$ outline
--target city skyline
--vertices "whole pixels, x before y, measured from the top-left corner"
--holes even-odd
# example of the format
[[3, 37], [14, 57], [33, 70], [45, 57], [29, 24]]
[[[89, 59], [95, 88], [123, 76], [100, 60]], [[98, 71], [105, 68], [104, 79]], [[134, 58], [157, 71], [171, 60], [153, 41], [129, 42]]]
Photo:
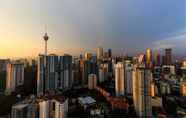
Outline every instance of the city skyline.
[[185, 11], [186, 9], [184, 5], [185, 1], [180, 2], [164, 0], [166, 1], [159, 0], [155, 1], [138, 1], [134, 2], [129, 0], [125, 1], [120, 0], [116, 1], [108, 0], [96, 0], [92, 1], [78, 0], [70, 0], [56, 1], [43, 0], [39, 1], [35, 0], [29, 1], [7, 0], [0, 2], [0, 18], [1, 16], [0, 25], [1, 25], [0, 32], [0, 58], [19, 57], [35, 57], [44, 52], [43, 46], [44, 44], [42, 35], [43, 36], [45, 32], [45, 25], [47, 25], [47, 30], [50, 40], [48, 41], [49, 53], [58, 53], [56, 54], [69, 53], [75, 55], [89, 51], [95, 51], [98, 46], [103, 46], [105, 49], [112, 48], [114, 53], [118, 52], [121, 53], [130, 53], [143, 52], [143, 50], [149, 47], [153, 49], [158, 48], [158, 49], [165, 48], [173, 48], [176, 54], [184, 54], [184, 45], [186, 42], [186, 28], [185, 30], [186, 22]]

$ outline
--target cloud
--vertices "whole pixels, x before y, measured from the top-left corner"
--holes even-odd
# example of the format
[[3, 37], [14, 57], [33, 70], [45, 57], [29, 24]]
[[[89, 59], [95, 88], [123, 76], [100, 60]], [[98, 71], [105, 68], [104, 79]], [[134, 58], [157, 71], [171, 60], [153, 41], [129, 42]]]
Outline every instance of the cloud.
[[154, 49], [159, 49], [172, 48], [177, 51], [181, 51], [183, 52], [186, 46], [186, 30], [184, 29], [179, 31], [178, 31], [170, 34], [170, 35], [165, 38], [163, 38], [157, 41], [155, 41], [151, 44], [153, 44]]

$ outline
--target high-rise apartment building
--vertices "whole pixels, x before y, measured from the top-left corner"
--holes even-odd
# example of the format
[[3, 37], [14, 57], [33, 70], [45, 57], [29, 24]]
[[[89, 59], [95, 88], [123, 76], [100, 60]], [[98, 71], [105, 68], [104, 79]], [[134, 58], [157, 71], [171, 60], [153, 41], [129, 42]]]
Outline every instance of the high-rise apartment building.
[[186, 61], [185, 59], [182, 63], [181, 69], [182, 75], [182, 76], [186, 77]]
[[130, 94], [131, 95], [133, 93], [132, 88], [132, 72], [133, 66], [130, 60], [125, 60], [125, 69], [124, 76], [125, 74], [124, 80], [125, 92], [126, 94]]
[[59, 77], [58, 72], [58, 56], [54, 54], [51, 54], [47, 56], [47, 67], [46, 65], [47, 69], [46, 67], [47, 75], [45, 83], [46, 81], [46, 88], [44, 89], [49, 90], [53, 90], [57, 88], [58, 86], [58, 77], [59, 79], [58, 75]]
[[[38, 64], [38, 69], [37, 86], [37, 91], [38, 95], [41, 94], [46, 91], [58, 89], [58, 88], [63, 89], [67, 89], [71, 87], [72, 87], [73, 82], [72, 77], [72, 56], [65, 54], [64, 56], [60, 56], [60, 57], [56, 55], [52, 54], [53, 55], [44, 56], [46, 55], [39, 55]], [[46, 57], [46, 62], [45, 60]]]
[[97, 58], [98, 60], [103, 58], [103, 53], [104, 55], [103, 48], [102, 47], [98, 47], [97, 50]]
[[109, 70], [108, 65], [109, 67], [108, 63], [102, 63], [104, 64], [100, 64], [99, 69], [99, 80], [98, 78], [99, 82], [100, 83], [101, 83], [105, 81], [108, 77], [108, 68]]
[[152, 74], [150, 69], [145, 67], [144, 65], [140, 65], [136, 66], [135, 64], [135, 67], [133, 71], [133, 99], [135, 108], [137, 115], [141, 118], [151, 118], [152, 111], [151, 100], [151, 84]]
[[71, 88], [73, 84], [72, 73], [72, 56], [67, 54], [63, 55], [65, 56], [60, 56], [60, 63], [59, 61], [60, 65], [59, 63], [60, 69], [60, 80], [59, 78], [60, 82], [60, 88], [66, 89]]
[[115, 90], [116, 96], [124, 95], [125, 93], [124, 78], [125, 74], [124, 76], [124, 63], [122, 62], [117, 62], [119, 63], [115, 64]]
[[27, 99], [25, 100], [12, 106], [11, 117], [12, 118], [67, 118], [68, 112], [68, 99], [62, 96], [50, 96], [50, 98], [46, 97], [41, 98]]
[[6, 93], [9, 94], [14, 91], [16, 90], [14, 89], [18, 86], [20, 86], [24, 84], [24, 64], [16, 62], [11, 62], [7, 64], [7, 70], [6, 85]]
[[90, 90], [95, 89], [96, 89], [97, 85], [97, 76], [94, 74], [89, 74], [88, 83], [88, 87]]

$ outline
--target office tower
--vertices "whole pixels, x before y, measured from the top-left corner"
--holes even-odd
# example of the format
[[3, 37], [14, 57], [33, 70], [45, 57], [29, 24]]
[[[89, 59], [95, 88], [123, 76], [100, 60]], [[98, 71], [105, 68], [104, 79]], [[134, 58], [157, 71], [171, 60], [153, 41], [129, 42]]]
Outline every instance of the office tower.
[[20, 86], [24, 84], [24, 65], [22, 63], [14, 62], [10, 62], [12, 63], [8, 63], [7, 66], [7, 71], [6, 86], [6, 93], [9, 94], [14, 91], [16, 90], [14, 89], [18, 86]]
[[[47, 56], [43, 55], [39, 55], [38, 64], [38, 69], [37, 86], [37, 91], [38, 95], [42, 94], [47, 91], [58, 89], [58, 88], [63, 89], [67, 89], [71, 88], [73, 83], [72, 74], [72, 56], [65, 54], [64, 56], [60, 56], [60, 57], [56, 55], [52, 54]], [[46, 59], [46, 68], [45, 65], [45, 57]]]
[[97, 50], [97, 59], [99, 60], [103, 58], [103, 48], [102, 47], [98, 47]]
[[149, 48], [147, 48], [146, 51], [146, 64], [150, 64], [152, 61], [152, 50]]
[[112, 50], [110, 49], [108, 49], [108, 57], [111, 58], [112, 56]]
[[161, 65], [160, 64], [160, 54], [158, 50], [155, 50], [154, 53], [154, 64], [157, 66]]
[[[88, 81], [88, 78], [89, 74], [93, 73], [92, 69], [93, 71], [92, 66], [92, 62], [88, 60], [84, 60], [82, 64], [82, 70], [83, 80], [83, 84], [86, 85], [87, 85]], [[94, 72], [94, 74], [95, 74], [95, 73]]]
[[71, 88], [73, 84], [72, 73], [72, 56], [67, 54], [63, 55], [65, 56], [60, 56], [60, 88], [67, 89]]
[[182, 96], [186, 96], [186, 81], [182, 81], [180, 84], [180, 92]]
[[162, 57], [162, 65], [166, 65], [166, 59], [164, 55]]
[[39, 55], [38, 60], [38, 65], [37, 69], [38, 67], [37, 78], [37, 94], [40, 95], [44, 94], [47, 90], [53, 90], [55, 89], [57, 85], [56, 86], [57, 80], [57, 75], [56, 70], [58, 61], [58, 57], [55, 55]]
[[124, 64], [121, 62], [117, 62], [119, 63], [115, 64], [115, 90], [116, 96], [124, 95], [125, 91], [124, 88], [125, 90], [124, 81], [124, 75], [125, 77], [124, 72]]
[[172, 63], [172, 49], [170, 48], [166, 49], [165, 50], [165, 64], [167, 65], [171, 65]]
[[97, 76], [94, 74], [89, 74], [88, 81], [88, 87], [90, 90], [95, 89], [96, 89], [97, 85]]
[[11, 117], [12, 118], [29, 118], [27, 117], [28, 109], [27, 111], [28, 105], [29, 104], [20, 104], [12, 106]]
[[134, 105], [137, 115], [141, 118], [151, 118], [152, 111], [151, 100], [151, 89], [150, 85], [152, 77], [152, 74], [150, 69], [145, 67], [144, 65], [135, 65], [133, 72], [133, 97]]
[[50, 90], [55, 90], [58, 86], [58, 77], [59, 79], [58, 70], [58, 56], [53, 54], [49, 55], [46, 56], [44, 55], [39, 55], [38, 60], [38, 65], [37, 69], [38, 67], [37, 78], [37, 93], [38, 95], [43, 94], [47, 91]]
[[47, 56], [47, 64], [46, 68], [47, 67], [46, 69], [47, 73], [47, 77], [45, 83], [46, 81], [46, 86], [45, 86], [46, 88], [44, 89], [49, 90], [54, 90], [56, 89], [58, 84], [57, 85], [58, 79], [58, 56], [54, 54], [51, 54]]
[[124, 80], [125, 92], [128, 94], [132, 94], [133, 90], [132, 92], [132, 70], [133, 66], [130, 60], [125, 60], [125, 69], [124, 76], [125, 74]]
[[105, 75], [104, 68], [100, 67], [99, 70], [99, 77], [98, 82], [101, 83], [105, 81]]
[[44, 101], [40, 101], [39, 104], [39, 118], [49, 118], [49, 102], [51, 101], [47, 100], [42, 100]]
[[185, 59], [182, 63], [181, 69], [182, 73], [182, 76], [185, 77], [186, 77], [186, 61]]
[[85, 58], [85, 60], [91, 60], [92, 56], [92, 53], [90, 53], [86, 52], [84, 56]]
[[152, 60], [152, 50], [149, 48], [147, 48], [146, 51], [146, 62], [147, 66], [151, 66]]
[[101, 83], [105, 81], [108, 77], [108, 63], [102, 63], [104, 64], [100, 64], [99, 71], [99, 80], [98, 78], [99, 82], [100, 83]]
[[37, 74], [37, 95], [43, 94], [45, 91], [45, 87], [44, 87], [46, 82], [45, 81], [44, 79], [47, 77], [45, 72], [47, 71], [45, 71], [46, 67], [44, 66], [45, 62], [45, 56], [43, 55], [39, 55], [38, 58]]

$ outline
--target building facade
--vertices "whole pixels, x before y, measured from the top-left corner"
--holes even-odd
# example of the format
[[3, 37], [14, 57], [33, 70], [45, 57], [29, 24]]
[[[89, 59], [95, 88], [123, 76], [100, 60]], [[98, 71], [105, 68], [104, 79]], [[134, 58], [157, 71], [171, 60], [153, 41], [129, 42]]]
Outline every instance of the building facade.
[[151, 100], [151, 86], [150, 82], [151, 84], [152, 75], [151, 70], [147, 68], [144, 67], [146, 66], [136, 66], [133, 71], [133, 99], [135, 108], [137, 115], [141, 118], [151, 118], [152, 111]]
[[9, 94], [14, 91], [15, 91], [15, 88], [24, 84], [24, 64], [16, 62], [11, 62], [7, 64], [7, 70], [6, 74], [7, 72], [6, 81], [6, 93]]
[[115, 90], [116, 96], [120, 96], [125, 94], [124, 78], [125, 75], [124, 74], [124, 63], [122, 62], [117, 62], [119, 63], [115, 64]]

